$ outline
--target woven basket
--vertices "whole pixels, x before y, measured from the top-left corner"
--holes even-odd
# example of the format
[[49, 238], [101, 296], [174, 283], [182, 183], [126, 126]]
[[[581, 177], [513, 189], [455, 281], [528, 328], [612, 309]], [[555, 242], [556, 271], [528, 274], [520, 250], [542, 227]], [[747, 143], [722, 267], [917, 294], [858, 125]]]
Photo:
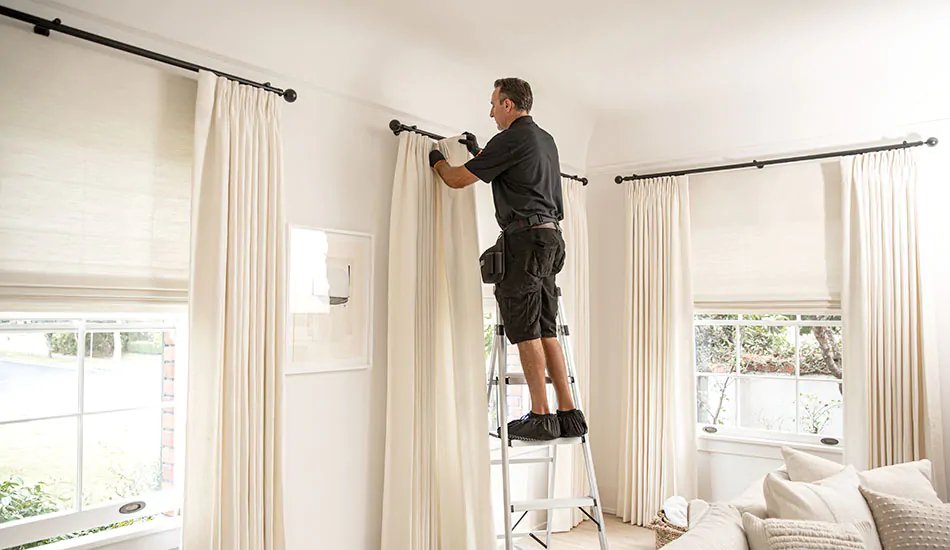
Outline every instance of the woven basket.
[[649, 526], [655, 533], [655, 548], [659, 549], [679, 538], [682, 534], [686, 532], [687, 528], [678, 526], [668, 521], [662, 509], [650, 523]]

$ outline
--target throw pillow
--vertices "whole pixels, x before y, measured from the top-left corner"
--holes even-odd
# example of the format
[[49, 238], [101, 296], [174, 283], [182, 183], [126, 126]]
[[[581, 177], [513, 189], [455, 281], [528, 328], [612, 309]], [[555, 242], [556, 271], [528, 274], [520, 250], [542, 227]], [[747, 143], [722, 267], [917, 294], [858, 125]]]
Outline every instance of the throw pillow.
[[889, 496], [866, 489], [860, 488], [871, 509], [884, 550], [906, 550], [943, 549], [950, 548], [950, 504], [932, 504], [909, 498]]
[[865, 550], [865, 536], [873, 530], [871, 522], [862, 522], [858, 524], [846, 524], [793, 520], [769, 519], [764, 520], [749, 514], [744, 514], [742, 519], [750, 550], [799, 550], [806, 548], [813, 550]]
[[749, 550], [742, 527], [742, 520], [735, 508], [722, 503], [709, 503], [709, 509], [699, 519], [695, 525], [691, 524], [690, 529], [676, 540], [665, 546], [663, 550]]
[[791, 481], [812, 483], [832, 476], [844, 470], [844, 466], [836, 462], [785, 446], [781, 450]]
[[[769, 518], [844, 523], [873, 522], [873, 517], [858, 487], [859, 483], [856, 470], [851, 466], [847, 466], [843, 471], [828, 478], [812, 483], [785, 481], [770, 474], [766, 479], [764, 490]], [[872, 533], [866, 540], [868, 550], [880, 550], [881, 546], [876, 533]]]
[[918, 461], [882, 467], [859, 473], [860, 485], [875, 492], [895, 496], [919, 500], [934, 504], [941, 503], [932, 483], [932, 463], [927, 459]]
[[[766, 476], [763, 476], [754, 482], [741, 494], [737, 497], [727, 502], [738, 510], [740, 514], [749, 513], [759, 518], [764, 519], [768, 517], [767, 512], [767, 507], [764, 495], [764, 485]], [[778, 478], [784, 480], [789, 480], [789, 475], [784, 467], [771, 473]]]

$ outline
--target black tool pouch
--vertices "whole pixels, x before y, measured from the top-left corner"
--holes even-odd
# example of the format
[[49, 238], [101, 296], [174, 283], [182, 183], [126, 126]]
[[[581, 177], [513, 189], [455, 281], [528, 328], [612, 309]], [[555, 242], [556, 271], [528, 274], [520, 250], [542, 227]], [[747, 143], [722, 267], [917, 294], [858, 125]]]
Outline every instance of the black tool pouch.
[[503, 280], [505, 272], [505, 263], [504, 258], [505, 254], [504, 245], [505, 237], [503, 232], [494, 245], [483, 252], [480, 257], [480, 266], [482, 279], [485, 284], [498, 284]]

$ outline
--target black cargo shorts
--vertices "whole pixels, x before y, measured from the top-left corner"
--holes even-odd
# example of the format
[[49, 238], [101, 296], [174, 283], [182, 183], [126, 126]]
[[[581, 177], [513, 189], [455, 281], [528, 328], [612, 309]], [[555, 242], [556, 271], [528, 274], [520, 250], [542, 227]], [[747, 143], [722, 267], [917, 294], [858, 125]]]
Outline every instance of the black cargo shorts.
[[509, 341], [513, 344], [544, 337], [556, 337], [558, 298], [556, 292], [555, 276], [562, 270], [565, 258], [565, 244], [559, 229], [552, 228], [525, 229], [505, 235], [505, 272], [503, 280], [495, 286], [495, 294]]

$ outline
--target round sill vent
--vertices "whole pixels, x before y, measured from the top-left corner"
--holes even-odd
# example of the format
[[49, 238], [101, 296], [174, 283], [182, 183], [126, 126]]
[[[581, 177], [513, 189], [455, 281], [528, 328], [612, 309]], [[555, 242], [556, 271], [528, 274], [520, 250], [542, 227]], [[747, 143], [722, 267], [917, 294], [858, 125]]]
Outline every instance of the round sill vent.
[[823, 444], [831, 446], [836, 446], [839, 444], [839, 440], [835, 438], [829, 437], [825, 437], [820, 440]]
[[718, 428], [711, 426], [703, 426], [703, 431], [707, 433], [713, 434], [718, 432]]
[[140, 511], [146, 507], [146, 503], [142, 501], [134, 501], [126, 504], [119, 508], [119, 512], [123, 514], [130, 514], [135, 513]]

